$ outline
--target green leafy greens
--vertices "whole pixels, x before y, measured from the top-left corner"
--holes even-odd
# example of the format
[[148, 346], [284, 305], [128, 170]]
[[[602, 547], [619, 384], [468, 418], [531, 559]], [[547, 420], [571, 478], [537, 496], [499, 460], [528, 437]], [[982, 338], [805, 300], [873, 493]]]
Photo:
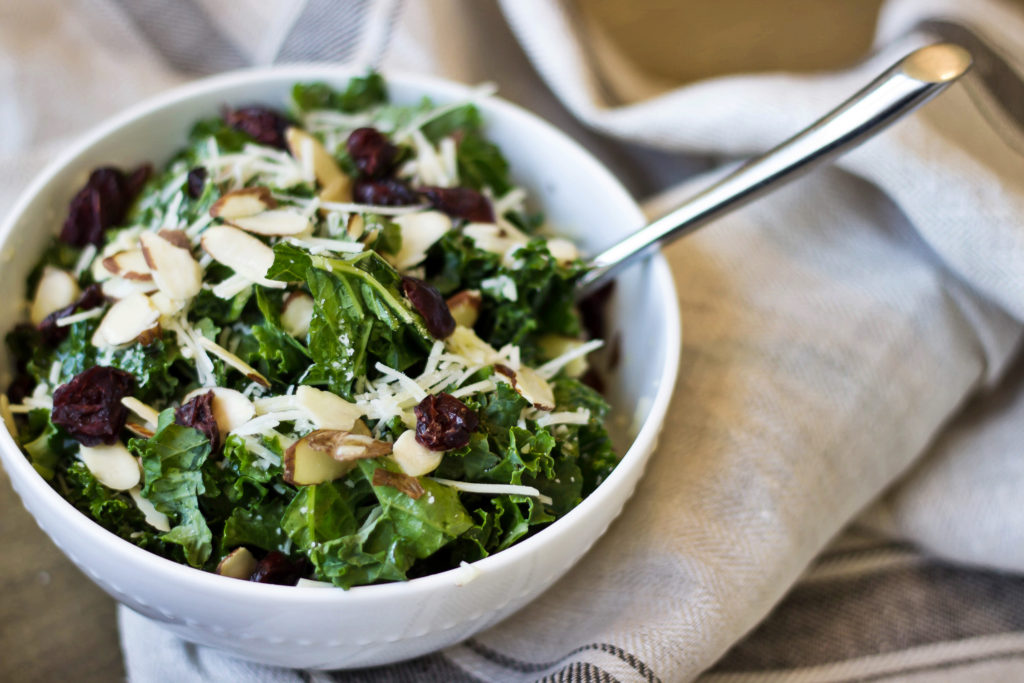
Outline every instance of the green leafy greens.
[[[370, 72], [338, 90], [325, 83], [295, 84], [288, 114], [272, 113], [237, 129], [220, 117], [197, 121], [182, 149], [144, 185], [122, 223], [109, 229], [97, 256], [57, 242], [45, 252], [27, 282], [33, 292], [45, 265], [73, 273], [80, 288], [101, 282], [108, 299], [54, 333], [26, 324], [7, 334], [25, 403], [19, 409], [20, 444], [33, 465], [70, 503], [116, 535], [164, 557], [212, 572], [233, 549], [246, 547], [258, 561], [278, 552], [304, 576], [346, 587], [419, 577], [487, 557], [535, 533], [573, 508], [605, 478], [618, 461], [604, 425], [609, 406], [600, 395], [564, 370], [545, 375], [558, 419], [550, 419], [520, 392], [507, 364], [537, 368], [551, 356], [544, 339], [579, 341], [583, 333], [572, 295], [583, 265], [557, 261], [534, 231], [540, 220], [519, 207], [496, 218], [526, 235], [512, 252], [492, 252], [463, 232], [466, 221], [454, 214], [450, 231], [426, 246], [416, 267], [400, 272], [392, 263], [422, 240], [401, 214], [428, 208], [378, 206], [358, 216], [317, 198], [323, 189], [288, 152], [262, 146], [254, 136], [268, 120], [307, 127], [341, 171], [357, 175], [359, 166], [344, 144], [352, 128], [371, 125], [395, 139], [392, 175], [408, 185], [433, 183], [403, 176], [426, 144], [448, 155], [449, 184], [494, 200], [516, 188], [501, 149], [485, 138], [481, 112], [471, 103], [437, 107], [428, 99], [411, 106], [391, 104], [383, 78]], [[141, 484], [127, 492], [109, 489], [81, 461], [74, 429], [56, 425], [47, 406], [57, 389], [94, 365], [122, 370], [134, 377], [131, 410], [119, 442], [141, 466]], [[302, 213], [310, 223], [305, 233], [248, 235], [249, 245], [271, 264], [259, 283], [206, 253], [202, 235], [212, 226], [230, 226], [210, 208], [231, 190], [270, 195], [277, 211]], [[425, 396], [454, 392], [480, 423], [426, 475], [408, 476], [393, 442], [417, 423], [414, 406]], [[171, 241], [202, 263], [202, 287], [186, 302], [161, 299], [160, 281], [139, 275], [131, 283], [104, 265], [106, 257], [136, 248], [140, 232], [172, 229]], [[431, 334], [421, 311], [405, 293], [403, 278], [412, 275], [444, 295], [478, 292], [479, 308], [459, 333], [475, 345], [477, 356]], [[315, 430], [336, 432], [340, 423], [348, 436], [388, 447], [356, 457], [328, 478], [306, 482], [295, 475], [299, 448]], [[116, 299], [141, 295], [160, 312], [159, 323], [130, 344], [106, 345], [97, 333]], [[180, 409], [213, 389], [212, 416]], [[345, 401], [362, 419], [345, 423], [336, 411]], [[168, 524], [159, 524], [137, 503], [142, 496]], [[464, 491], [450, 482], [491, 486], [483, 493]], [[320, 399], [317, 410], [302, 402], [311, 390]]]

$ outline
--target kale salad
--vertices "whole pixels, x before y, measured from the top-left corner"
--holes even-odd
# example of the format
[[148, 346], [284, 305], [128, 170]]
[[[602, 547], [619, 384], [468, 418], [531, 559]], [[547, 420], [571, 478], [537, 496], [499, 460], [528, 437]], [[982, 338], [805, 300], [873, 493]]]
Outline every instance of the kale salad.
[[572, 291], [584, 268], [571, 242], [541, 235], [542, 216], [531, 214], [500, 150], [485, 138], [480, 113], [474, 103], [391, 105], [383, 77], [372, 72], [337, 90], [322, 83], [299, 83], [279, 109], [247, 105], [198, 122], [165, 169], [97, 167], [71, 200], [61, 232], [28, 278], [28, 318], [7, 335], [17, 374], [0, 403], [4, 419], [36, 470], [69, 502], [115, 535], [171, 560], [238, 579], [290, 585], [317, 580], [345, 588], [412, 578], [460, 567], [511, 546], [571, 510], [607, 476], [617, 462], [604, 422], [609, 406], [591, 386], [586, 356], [602, 342], [586, 339]]

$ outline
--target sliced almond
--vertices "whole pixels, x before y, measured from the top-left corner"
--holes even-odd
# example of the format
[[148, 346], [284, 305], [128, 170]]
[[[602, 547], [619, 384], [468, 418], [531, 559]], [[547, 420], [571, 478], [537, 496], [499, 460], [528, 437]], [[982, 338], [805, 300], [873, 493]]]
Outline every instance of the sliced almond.
[[535, 407], [540, 410], [555, 410], [555, 401], [553, 391], [547, 381], [531, 368], [523, 366], [514, 372], [512, 378], [503, 372], [496, 373], [497, 378], [507, 378], [515, 390]]
[[296, 235], [307, 231], [310, 226], [309, 218], [293, 210], [279, 209], [277, 210], [269, 210], [255, 215], [231, 219], [227, 223], [251, 233], [267, 236], [285, 236]]
[[445, 214], [438, 211], [424, 211], [394, 217], [393, 221], [401, 227], [401, 245], [397, 254], [387, 257], [395, 268], [402, 271], [421, 263], [426, 257], [427, 250], [452, 228], [451, 219]]
[[244, 547], [238, 547], [233, 550], [221, 560], [216, 569], [217, 574], [235, 579], [248, 580], [256, 569], [258, 562], [249, 550]]
[[280, 319], [281, 325], [285, 332], [296, 338], [304, 338], [309, 330], [314, 308], [313, 298], [308, 294], [302, 291], [293, 291], [284, 301]]
[[169, 317], [173, 316], [180, 312], [185, 306], [187, 302], [183, 300], [169, 298], [163, 291], [157, 291], [149, 296], [154, 306], [160, 311], [161, 315]]
[[434, 471], [440, 464], [444, 455], [444, 451], [433, 451], [420, 444], [415, 438], [415, 430], [406, 430], [395, 440], [393, 447], [392, 456], [404, 473], [410, 476], [422, 476]]
[[318, 197], [321, 201], [326, 202], [348, 203], [352, 201], [352, 180], [347, 175], [323, 186], [323, 189], [318, 193]]
[[357, 213], [350, 214], [350, 216], [346, 225], [346, 231], [348, 236], [353, 240], [359, 240], [364, 234], [366, 225], [365, 220], [361, 214]]
[[226, 434], [236, 429], [252, 419], [255, 415], [256, 411], [252, 401], [239, 391], [221, 387], [214, 387], [210, 388], [200, 388], [188, 393], [182, 400], [182, 404], [200, 395], [212, 391], [214, 395], [212, 403], [213, 416], [221, 433]]
[[266, 187], [250, 187], [234, 190], [224, 194], [212, 205], [209, 211], [211, 216], [226, 219], [235, 219], [255, 215], [276, 207], [277, 203], [272, 196], [270, 189]]
[[156, 292], [158, 288], [154, 280], [138, 281], [128, 280], [120, 277], [112, 276], [108, 279], [103, 281], [101, 286], [104, 296], [110, 299], [121, 300], [138, 293], [147, 294]]
[[458, 324], [453, 333], [444, 340], [445, 346], [452, 352], [465, 358], [475, 364], [488, 364], [493, 362], [499, 357], [497, 351], [475, 333], [473, 329]]
[[274, 253], [272, 249], [256, 238], [237, 228], [226, 226], [216, 226], [206, 230], [202, 237], [203, 248], [217, 261], [231, 268], [240, 275], [263, 285], [284, 288], [285, 283], [266, 280], [266, 275], [274, 260]]
[[141, 488], [137, 485], [128, 490], [128, 492], [135, 503], [137, 508], [143, 513], [145, 520], [149, 525], [160, 531], [166, 532], [170, 531], [170, 524], [167, 515], [157, 510], [153, 503], [149, 500], [141, 495]]
[[202, 268], [192, 255], [190, 249], [177, 246], [162, 233], [147, 232], [142, 234], [139, 238], [145, 260], [160, 291], [173, 300], [185, 301], [196, 296], [201, 289], [203, 273]]
[[100, 283], [101, 283], [109, 279], [114, 275], [103, 265], [104, 258], [97, 257], [93, 260], [89, 269], [94, 281]]
[[352, 179], [343, 172], [335, 160], [318, 139], [298, 127], [290, 127], [285, 132], [286, 141], [293, 157], [301, 163], [306, 162], [306, 157], [310, 155], [314, 174], [321, 188], [320, 197], [321, 201], [348, 202], [352, 200], [351, 191]]
[[463, 290], [448, 298], [446, 302], [451, 313], [457, 324], [471, 329], [475, 324], [478, 318], [480, 309], [482, 305], [482, 298], [481, 293], [477, 290]]
[[80, 293], [77, 282], [73, 276], [64, 270], [51, 266], [46, 266], [39, 280], [30, 309], [30, 319], [32, 323], [38, 325], [50, 314], [66, 307], [75, 302]]
[[577, 246], [568, 240], [561, 238], [553, 238], [546, 241], [546, 245], [553, 258], [559, 263], [563, 265], [569, 264], [579, 258], [580, 254]]
[[186, 232], [182, 230], [166, 228], [162, 228], [156, 233], [161, 237], [176, 247], [182, 249], [191, 250], [192, 246], [192, 242]]
[[296, 407], [307, 412], [311, 420], [319, 429], [346, 430], [352, 430], [355, 423], [365, 413], [361, 408], [332, 393], [309, 386], [301, 385], [296, 390], [294, 397]]
[[335, 480], [345, 475], [354, 468], [355, 462], [340, 462], [332, 458], [330, 454], [311, 448], [304, 440], [300, 439], [286, 450], [283, 462], [283, 480], [294, 485], [312, 485]]
[[491, 223], [470, 223], [463, 227], [463, 234], [473, 239], [475, 244], [478, 248], [504, 256], [511, 251], [529, 243], [527, 236], [513, 227], [506, 225], [501, 226]]
[[134, 435], [143, 438], [152, 438], [155, 434], [154, 430], [142, 424], [129, 421], [125, 422], [125, 428]]
[[286, 482], [297, 485], [310, 485], [338, 479], [354, 469], [357, 460], [378, 457], [391, 451], [391, 444], [374, 440], [372, 437], [354, 434], [343, 430], [317, 430], [297, 441], [286, 450], [284, 461], [284, 472], [283, 477]]
[[133, 249], [126, 251], [122, 251], [102, 259], [102, 266], [110, 273], [129, 280], [146, 281], [151, 280], [150, 268], [141, 249]]
[[160, 315], [159, 311], [145, 294], [136, 293], [118, 301], [110, 307], [97, 328], [92, 339], [93, 345], [100, 347], [121, 345], [131, 343], [157, 326]]
[[398, 472], [394, 472], [381, 467], [374, 470], [371, 482], [373, 486], [387, 486], [392, 487], [403, 493], [413, 499], [418, 499], [424, 495], [425, 490], [419, 480], [414, 477]]
[[266, 388], [270, 388], [270, 382], [260, 373], [236, 355], [207, 338], [201, 335], [197, 335], [197, 341], [202, 348], [221, 359], [229, 366], [237, 370], [250, 379]]
[[359, 434], [345, 430], [325, 429], [327, 430], [317, 430], [303, 437], [309, 447], [329, 454], [333, 459], [343, 462], [380, 457], [392, 452], [392, 443], [372, 439], [372, 436]]
[[141, 480], [141, 473], [139, 465], [135, 458], [122, 443], [118, 442], [111, 445], [88, 446], [80, 445], [78, 456], [93, 476], [103, 485], [118, 491], [126, 491], [138, 485]]
[[495, 364], [494, 367], [495, 372], [504, 376], [506, 381], [511, 384], [514, 389], [517, 384], [517, 376], [515, 371], [511, 368], [503, 364]]
[[139, 344], [146, 346], [161, 338], [162, 334], [162, 330], [159, 324], [156, 324], [139, 334], [134, 341]]
[[159, 418], [159, 413], [153, 408], [134, 397], [126, 396], [121, 399], [120, 403], [146, 422], [148, 426], [155, 428], [158, 424]]

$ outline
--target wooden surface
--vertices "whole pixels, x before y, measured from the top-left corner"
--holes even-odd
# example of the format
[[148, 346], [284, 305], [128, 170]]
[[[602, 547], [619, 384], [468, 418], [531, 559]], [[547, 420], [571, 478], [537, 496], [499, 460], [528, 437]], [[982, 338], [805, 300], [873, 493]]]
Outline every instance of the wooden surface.
[[19, 682], [72, 680], [78, 683], [103, 682], [124, 679], [124, 674], [117, 638], [114, 602], [74, 566], [36, 525], [15, 494], [5, 473], [0, 469], [0, 567], [2, 573], [0, 595], [0, 681]]
[[845, 68], [870, 53], [882, 0], [726, 0], [587, 0], [576, 3], [585, 19], [595, 24], [618, 50], [642, 72], [663, 78], [669, 86], [727, 74], [780, 71], [809, 72]]

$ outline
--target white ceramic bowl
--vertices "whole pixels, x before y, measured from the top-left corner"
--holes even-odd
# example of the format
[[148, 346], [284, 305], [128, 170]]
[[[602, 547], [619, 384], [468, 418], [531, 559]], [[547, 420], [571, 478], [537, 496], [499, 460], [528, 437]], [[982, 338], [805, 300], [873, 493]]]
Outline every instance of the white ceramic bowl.
[[[475, 572], [455, 570], [406, 582], [348, 589], [282, 587], [234, 580], [182, 566], [138, 548], [101, 528], [66, 502], [32, 468], [5, 429], [0, 431], [0, 457], [24, 505], [62, 551], [111, 596], [188, 640], [220, 648], [247, 659], [276, 665], [311, 668], [353, 668], [406, 659], [453, 644], [503, 619], [539, 595], [568, 570], [602, 534], [630, 496], [655, 445], [676, 376], [681, 333], [672, 280], [664, 259], [658, 256], [620, 278], [608, 317], [621, 340], [621, 363], [612, 382], [612, 398], [629, 447], [613, 474], [575, 510], [531, 538], [474, 564]], [[129, 167], [144, 161], [162, 163], [180, 146], [194, 120], [216, 114], [222, 104], [263, 103], [281, 107], [293, 82], [319, 80], [342, 86], [354, 73], [337, 67], [302, 66], [238, 72], [199, 81], [143, 103], [102, 125], [51, 165], [28, 187], [0, 229], [0, 290], [10, 294], [0, 299], [0, 319], [7, 330], [20, 318], [24, 278], [51, 236], [58, 231], [71, 197], [93, 167], [109, 164]], [[493, 98], [480, 102], [489, 137], [502, 146], [517, 180], [527, 187], [552, 224], [592, 253], [643, 223], [641, 211], [621, 184], [581, 147], [548, 124], [512, 104]], [[426, 95], [438, 102], [464, 100], [470, 91], [463, 86], [429, 78], [391, 74], [388, 79], [392, 100], [409, 104]], [[0, 352], [0, 369], [10, 377], [6, 349]]]

